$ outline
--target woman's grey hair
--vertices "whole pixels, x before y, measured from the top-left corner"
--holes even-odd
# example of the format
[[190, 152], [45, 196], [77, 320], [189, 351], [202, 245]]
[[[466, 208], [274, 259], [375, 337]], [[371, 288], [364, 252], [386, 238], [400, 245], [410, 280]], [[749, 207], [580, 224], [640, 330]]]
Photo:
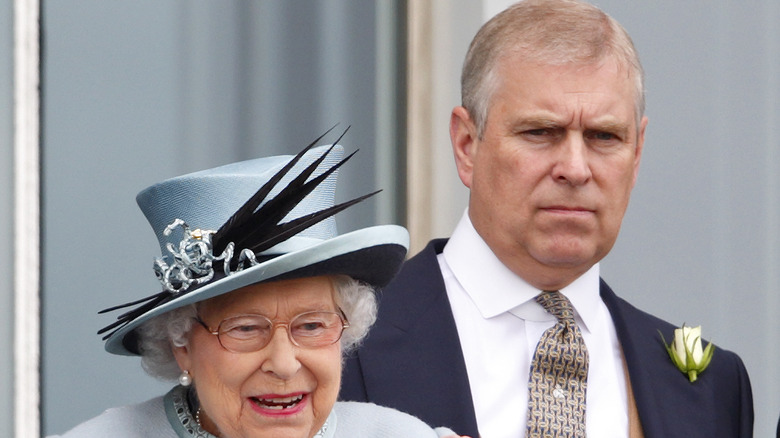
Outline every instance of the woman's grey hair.
[[499, 84], [500, 78], [496, 68], [504, 56], [519, 54], [529, 60], [552, 65], [579, 64], [596, 64], [610, 57], [616, 60], [634, 80], [636, 89], [635, 108], [637, 125], [644, 114], [645, 103], [643, 70], [631, 38], [618, 22], [593, 5], [577, 0], [525, 0], [511, 6], [491, 19], [480, 29], [470, 44], [464, 63], [461, 78], [462, 103], [475, 123], [478, 137], [483, 138], [491, 98]]
[[[197, 303], [172, 310], [150, 320], [138, 327], [139, 343], [143, 368], [151, 376], [165, 380], [175, 380], [181, 372], [173, 354], [172, 346], [185, 346], [188, 340], [188, 336], [197, 315]], [[345, 275], [331, 277], [336, 293], [336, 302], [348, 319], [350, 327], [344, 331], [340, 341], [343, 357], [354, 350], [365, 337], [376, 319], [377, 305], [374, 288]]]

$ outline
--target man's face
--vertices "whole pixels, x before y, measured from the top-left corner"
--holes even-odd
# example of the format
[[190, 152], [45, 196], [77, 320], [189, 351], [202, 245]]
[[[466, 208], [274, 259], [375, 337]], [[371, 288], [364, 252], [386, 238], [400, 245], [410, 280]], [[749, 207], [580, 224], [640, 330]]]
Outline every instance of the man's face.
[[470, 191], [469, 215], [477, 231], [503, 263], [531, 284], [541, 289], [558, 289], [567, 285], [605, 256], [613, 246], [637, 176], [647, 119], [643, 118], [637, 127], [634, 80], [625, 70], [610, 60], [597, 65], [572, 65], [554, 66], [528, 62], [517, 56], [510, 56], [498, 65], [499, 80], [491, 100], [483, 137], [478, 140], [474, 124], [462, 106], [453, 110], [450, 129], [459, 175]]

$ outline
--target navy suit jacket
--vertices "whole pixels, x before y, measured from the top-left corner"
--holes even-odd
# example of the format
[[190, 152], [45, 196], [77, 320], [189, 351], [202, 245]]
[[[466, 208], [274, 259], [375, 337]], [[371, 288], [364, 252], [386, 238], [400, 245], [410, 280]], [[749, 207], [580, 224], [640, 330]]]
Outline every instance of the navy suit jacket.
[[[433, 426], [446, 426], [461, 434], [478, 437], [478, 431], [463, 354], [436, 255], [442, 251], [446, 240], [434, 240], [416, 256], [406, 262], [393, 282], [381, 292], [378, 319], [364, 343], [345, 363], [340, 397], [344, 400], [367, 401], [395, 408], [416, 416]], [[694, 384], [673, 365], [661, 340], [660, 331], [669, 342], [673, 338], [674, 326], [634, 307], [614, 294], [602, 279], [599, 292], [611, 314], [624, 355], [645, 438], [704, 437], [752, 438], [753, 420], [752, 393], [746, 369], [737, 354], [717, 348], [709, 366]]]

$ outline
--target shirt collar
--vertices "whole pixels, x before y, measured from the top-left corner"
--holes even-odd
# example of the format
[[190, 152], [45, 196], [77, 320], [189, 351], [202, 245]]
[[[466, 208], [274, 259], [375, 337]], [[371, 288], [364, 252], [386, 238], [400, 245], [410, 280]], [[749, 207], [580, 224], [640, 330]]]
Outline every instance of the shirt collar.
[[[543, 321], [553, 319], [534, 299], [541, 291], [532, 286], [505, 266], [495, 255], [474, 228], [466, 210], [445, 247], [442, 254], [453, 275], [476, 306], [483, 318], [491, 318], [508, 311], [524, 320]], [[597, 263], [568, 286], [560, 290], [571, 302], [575, 312], [584, 325], [586, 331], [588, 326], [594, 327], [600, 311], [599, 302], [599, 267]]]

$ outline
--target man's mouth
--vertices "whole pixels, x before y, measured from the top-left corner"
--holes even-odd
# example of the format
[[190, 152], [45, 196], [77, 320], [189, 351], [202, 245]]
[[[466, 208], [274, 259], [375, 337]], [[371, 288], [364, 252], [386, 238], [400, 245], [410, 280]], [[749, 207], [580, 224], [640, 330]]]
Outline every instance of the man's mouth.
[[252, 402], [258, 406], [265, 409], [278, 410], [290, 409], [295, 407], [303, 400], [304, 396], [303, 394], [296, 395], [298, 396], [269, 398], [251, 397]]

